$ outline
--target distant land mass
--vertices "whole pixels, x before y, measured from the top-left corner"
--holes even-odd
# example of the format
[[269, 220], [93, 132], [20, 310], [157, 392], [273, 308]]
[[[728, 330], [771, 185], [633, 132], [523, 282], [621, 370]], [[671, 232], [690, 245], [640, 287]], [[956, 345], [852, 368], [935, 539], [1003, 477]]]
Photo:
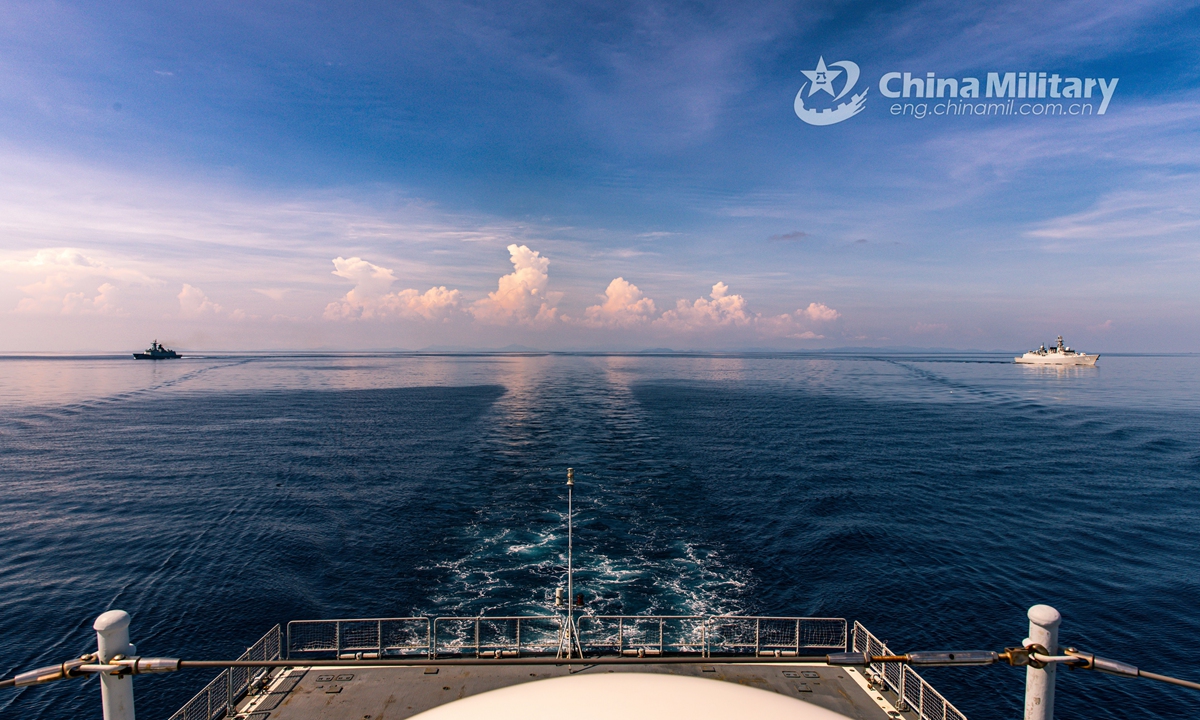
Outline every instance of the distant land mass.
[[417, 352], [460, 352], [465, 353], [488, 352], [546, 352], [542, 349], [516, 344], [512, 344], [499, 348], [484, 348], [460, 346], [430, 346], [419, 349]]

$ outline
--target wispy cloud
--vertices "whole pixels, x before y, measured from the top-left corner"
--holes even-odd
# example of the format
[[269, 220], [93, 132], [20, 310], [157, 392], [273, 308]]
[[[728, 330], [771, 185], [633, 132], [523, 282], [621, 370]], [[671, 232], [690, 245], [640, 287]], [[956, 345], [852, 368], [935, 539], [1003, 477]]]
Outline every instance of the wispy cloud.
[[[1116, 251], [1124, 254], [1139, 253], [1178, 256], [1182, 253], [1194, 260], [1200, 257], [1200, 209], [1195, 200], [1200, 194], [1200, 174], [1159, 178], [1154, 189], [1126, 190], [1106, 194], [1086, 210], [1057, 217], [1038, 224], [1026, 233], [1031, 237], [1044, 240], [1046, 249], [1056, 251], [1084, 248], [1092, 250], [1120, 243]], [[1127, 241], [1139, 241], [1133, 245]]]

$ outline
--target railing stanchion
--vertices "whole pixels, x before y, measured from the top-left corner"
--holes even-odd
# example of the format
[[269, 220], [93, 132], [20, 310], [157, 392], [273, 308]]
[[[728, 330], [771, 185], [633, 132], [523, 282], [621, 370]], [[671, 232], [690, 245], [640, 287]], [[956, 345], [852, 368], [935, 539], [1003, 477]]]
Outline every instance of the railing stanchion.
[[[129, 642], [129, 631], [130, 617], [127, 612], [120, 610], [110, 610], [98, 616], [95, 621], [93, 627], [97, 635], [98, 660], [104, 664], [117, 655], [131, 656], [135, 654], [134, 646]], [[134, 720], [135, 716], [132, 677], [116, 674], [100, 673], [100, 680], [104, 720]]]
[[[1025, 720], [1053, 720], [1056, 663], [1049, 663], [1043, 668], [1036, 668], [1029, 664], [1026, 670]], [[1047, 605], [1038, 604], [1031, 607], [1027, 614], [1029, 621], [1029, 636], [1024, 645], [1037, 644], [1043, 646], [1049, 655], [1058, 655], [1057, 637], [1061, 616], [1057, 610]]]

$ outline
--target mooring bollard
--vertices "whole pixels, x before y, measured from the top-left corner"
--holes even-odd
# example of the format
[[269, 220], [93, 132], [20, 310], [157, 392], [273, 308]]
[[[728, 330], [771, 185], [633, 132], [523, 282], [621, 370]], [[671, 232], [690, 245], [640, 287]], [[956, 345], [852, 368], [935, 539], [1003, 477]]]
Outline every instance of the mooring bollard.
[[[130, 656], [134, 654], [134, 647], [129, 641], [129, 631], [130, 617], [127, 612], [120, 610], [110, 610], [97, 617], [93, 626], [97, 633], [98, 661], [104, 664], [117, 655]], [[100, 673], [100, 679], [104, 720], [135, 720], [132, 677], [105, 673]]]
[[[1049, 663], [1043, 668], [1027, 667], [1025, 707], [1025, 720], [1053, 720], [1056, 667], [1056, 663]], [[1025, 640], [1024, 645], [1037, 644], [1045, 647], [1049, 656], [1058, 654], [1057, 638], [1061, 615], [1056, 609], [1047, 605], [1040, 604], [1032, 606], [1028, 611], [1029, 625], [1029, 637]]]

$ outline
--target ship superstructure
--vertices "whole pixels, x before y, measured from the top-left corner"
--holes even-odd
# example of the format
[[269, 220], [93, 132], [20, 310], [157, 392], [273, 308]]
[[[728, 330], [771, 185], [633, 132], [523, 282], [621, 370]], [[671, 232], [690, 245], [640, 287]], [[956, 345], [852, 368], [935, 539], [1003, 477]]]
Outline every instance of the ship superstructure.
[[176, 351], [165, 347], [155, 339], [145, 351], [132, 354], [136, 359], [147, 360], [180, 359], [181, 357]]
[[1063, 338], [1060, 334], [1057, 338], [1057, 345], [1048, 349], [1044, 344], [1039, 348], [1025, 353], [1021, 356], [1014, 358], [1016, 363], [1024, 364], [1071, 366], [1094, 366], [1099, 358], [1099, 354], [1090, 355], [1078, 352], [1069, 347], [1064, 345]]

